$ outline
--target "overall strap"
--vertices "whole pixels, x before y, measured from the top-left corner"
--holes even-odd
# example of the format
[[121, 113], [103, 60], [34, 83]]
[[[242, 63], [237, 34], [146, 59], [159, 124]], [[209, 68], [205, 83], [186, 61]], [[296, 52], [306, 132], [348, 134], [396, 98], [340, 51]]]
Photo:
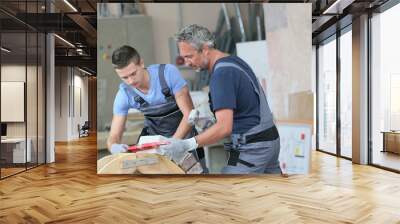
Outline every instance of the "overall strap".
[[164, 95], [166, 99], [170, 98], [172, 96], [171, 93], [171, 92], [166, 82], [165, 77], [165, 69], [166, 65], [164, 64], [160, 64], [159, 66], [158, 73], [161, 87], [163, 95]]
[[260, 96], [259, 87], [258, 83], [255, 83], [255, 82], [247, 72], [240, 66], [234, 63], [230, 62], [221, 62], [217, 64], [214, 70], [215, 72], [218, 68], [227, 67], [233, 67], [243, 72], [250, 81], [253, 87], [254, 87], [254, 90], [258, 96], [259, 94]]
[[133, 93], [137, 95], [134, 97], [134, 99], [135, 101], [140, 104], [141, 107], [143, 107], [147, 105], [147, 102], [140, 96], [135, 93]]
[[133, 95], [134, 101], [140, 104], [140, 107], [144, 107], [148, 105], [148, 103], [139, 95], [129, 86], [125, 84], [124, 83], [126, 91], [128, 91]]

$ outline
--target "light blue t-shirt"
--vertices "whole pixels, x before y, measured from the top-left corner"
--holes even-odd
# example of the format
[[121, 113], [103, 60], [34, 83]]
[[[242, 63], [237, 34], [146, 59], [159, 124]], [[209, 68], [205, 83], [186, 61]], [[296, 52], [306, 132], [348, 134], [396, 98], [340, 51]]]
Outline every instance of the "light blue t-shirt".
[[[135, 88], [124, 83], [120, 83], [119, 90], [116, 95], [114, 102], [113, 111], [114, 115], [119, 115], [126, 116], [130, 108], [138, 109], [141, 105], [135, 101], [132, 92], [133, 90], [146, 101], [150, 105], [157, 105], [166, 102], [165, 97], [162, 92], [162, 90], [158, 74], [159, 64], [154, 64], [146, 68], [149, 73], [150, 79], [150, 85], [148, 93], [144, 94]], [[174, 65], [170, 64], [166, 64], [164, 74], [165, 79], [168, 87], [173, 95], [180, 91], [186, 85], [186, 81], [182, 77], [178, 69]]]

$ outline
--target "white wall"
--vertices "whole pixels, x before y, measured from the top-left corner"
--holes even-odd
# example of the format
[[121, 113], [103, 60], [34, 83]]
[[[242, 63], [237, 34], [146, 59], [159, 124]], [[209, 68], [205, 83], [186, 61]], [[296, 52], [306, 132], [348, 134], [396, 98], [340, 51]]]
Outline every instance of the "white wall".
[[[1, 80], [4, 81], [19, 81], [27, 83], [26, 82], [25, 76], [26, 74], [26, 69], [29, 70], [28, 71], [32, 69], [29, 65], [27, 68], [25, 66], [25, 65], [14, 64], [10, 64], [8, 65], [2, 65], [1, 68]], [[25, 133], [26, 123], [24, 122], [8, 122], [7, 125], [7, 136], [10, 137], [25, 137]], [[7, 108], [1, 108], [1, 110], [7, 110]]]
[[[88, 119], [88, 78], [85, 76], [77, 69], [69, 67], [56, 67], [55, 96], [55, 141], [67, 141], [79, 138], [78, 137], [78, 124], [83, 125]], [[78, 92], [80, 88], [81, 99], [81, 103], [79, 103]], [[79, 104], [81, 104], [82, 114], [79, 113]]]
[[69, 83], [68, 78], [68, 67], [56, 67], [55, 70], [55, 127], [55, 141], [67, 141], [67, 129], [68, 107], [68, 87]]
[[[36, 88], [36, 82], [37, 84], [36, 75], [36, 66], [28, 66], [16, 64], [7, 64], [1, 66], [1, 81], [20, 82], [24, 82], [27, 87], [27, 109], [27, 122], [8, 122], [8, 128], [7, 133], [9, 137], [25, 137], [25, 126], [28, 125], [28, 136], [34, 132], [36, 134], [36, 124], [37, 118], [36, 109], [37, 105]], [[1, 110], [8, 110], [11, 108], [1, 108]], [[25, 79], [27, 74], [28, 81], [27, 83]], [[24, 110], [24, 108], [21, 109]]]
[[[26, 69], [25, 65], [2, 65], [1, 68], [1, 77], [2, 81], [21, 81], [25, 82], [25, 73], [26, 73], [25, 69]], [[28, 70], [30, 70], [30, 69], [28, 65]]]
[[[268, 3], [264, 5], [265, 25], [267, 46], [267, 58], [268, 70], [266, 79], [268, 92], [271, 96], [272, 102], [269, 102], [272, 108], [275, 118], [279, 120], [296, 119], [290, 116], [289, 105], [289, 95], [301, 92], [313, 92], [314, 88], [311, 67], [312, 63], [311, 59], [312, 51], [311, 26], [311, 4], [295, 3], [288, 4], [282, 3]], [[312, 103], [307, 107], [313, 107], [312, 100], [307, 101]]]
[[[1, 81], [24, 82], [26, 87], [26, 98], [24, 101], [25, 96], [22, 96], [22, 105], [19, 109], [14, 108], [14, 110], [19, 110], [23, 118], [25, 111], [27, 117], [21, 122], [7, 122], [7, 137], [12, 137], [24, 138], [25, 134], [31, 141], [31, 147], [33, 161], [36, 161], [36, 157], [38, 153], [39, 163], [44, 163], [44, 153], [45, 148], [44, 135], [45, 134], [44, 127], [45, 123], [44, 116], [44, 94], [43, 81], [44, 75], [40, 66], [39, 67], [30, 65], [27, 66], [19, 64], [3, 64], [1, 67]], [[1, 107], [2, 112], [11, 113], [15, 113], [11, 107]], [[25, 90], [21, 89], [19, 93], [23, 95]], [[2, 94], [2, 98], [10, 96], [3, 95]], [[28, 81], [25, 81], [26, 77]], [[2, 89], [3, 92], [6, 89]]]
[[153, 39], [155, 55], [155, 59], [156, 63], [170, 63], [169, 57], [168, 38], [173, 36], [178, 29], [177, 22], [178, 3], [164, 4], [166, 3], [145, 3], [146, 15], [151, 16], [153, 28]]

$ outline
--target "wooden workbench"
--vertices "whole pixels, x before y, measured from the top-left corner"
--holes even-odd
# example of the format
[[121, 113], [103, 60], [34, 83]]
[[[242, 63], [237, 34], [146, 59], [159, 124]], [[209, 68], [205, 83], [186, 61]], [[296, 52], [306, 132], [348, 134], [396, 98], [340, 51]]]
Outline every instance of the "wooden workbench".
[[[173, 162], [167, 158], [158, 154], [140, 153], [122, 153], [106, 156], [101, 159], [97, 161], [97, 173], [100, 174], [186, 174], [183, 170]], [[149, 165], [139, 166], [135, 168], [122, 169], [122, 161], [131, 159], [142, 158], [146, 158], [149, 157], [157, 157], [160, 163]]]

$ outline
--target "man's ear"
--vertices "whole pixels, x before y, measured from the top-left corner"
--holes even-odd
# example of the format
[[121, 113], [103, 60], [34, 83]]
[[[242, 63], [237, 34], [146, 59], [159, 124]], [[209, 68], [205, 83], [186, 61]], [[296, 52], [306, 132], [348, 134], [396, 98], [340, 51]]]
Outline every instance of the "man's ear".
[[207, 44], [203, 44], [202, 52], [205, 54], [208, 54], [209, 50], [209, 46]]
[[140, 67], [143, 68], [144, 68], [144, 63], [143, 59], [140, 59]]

